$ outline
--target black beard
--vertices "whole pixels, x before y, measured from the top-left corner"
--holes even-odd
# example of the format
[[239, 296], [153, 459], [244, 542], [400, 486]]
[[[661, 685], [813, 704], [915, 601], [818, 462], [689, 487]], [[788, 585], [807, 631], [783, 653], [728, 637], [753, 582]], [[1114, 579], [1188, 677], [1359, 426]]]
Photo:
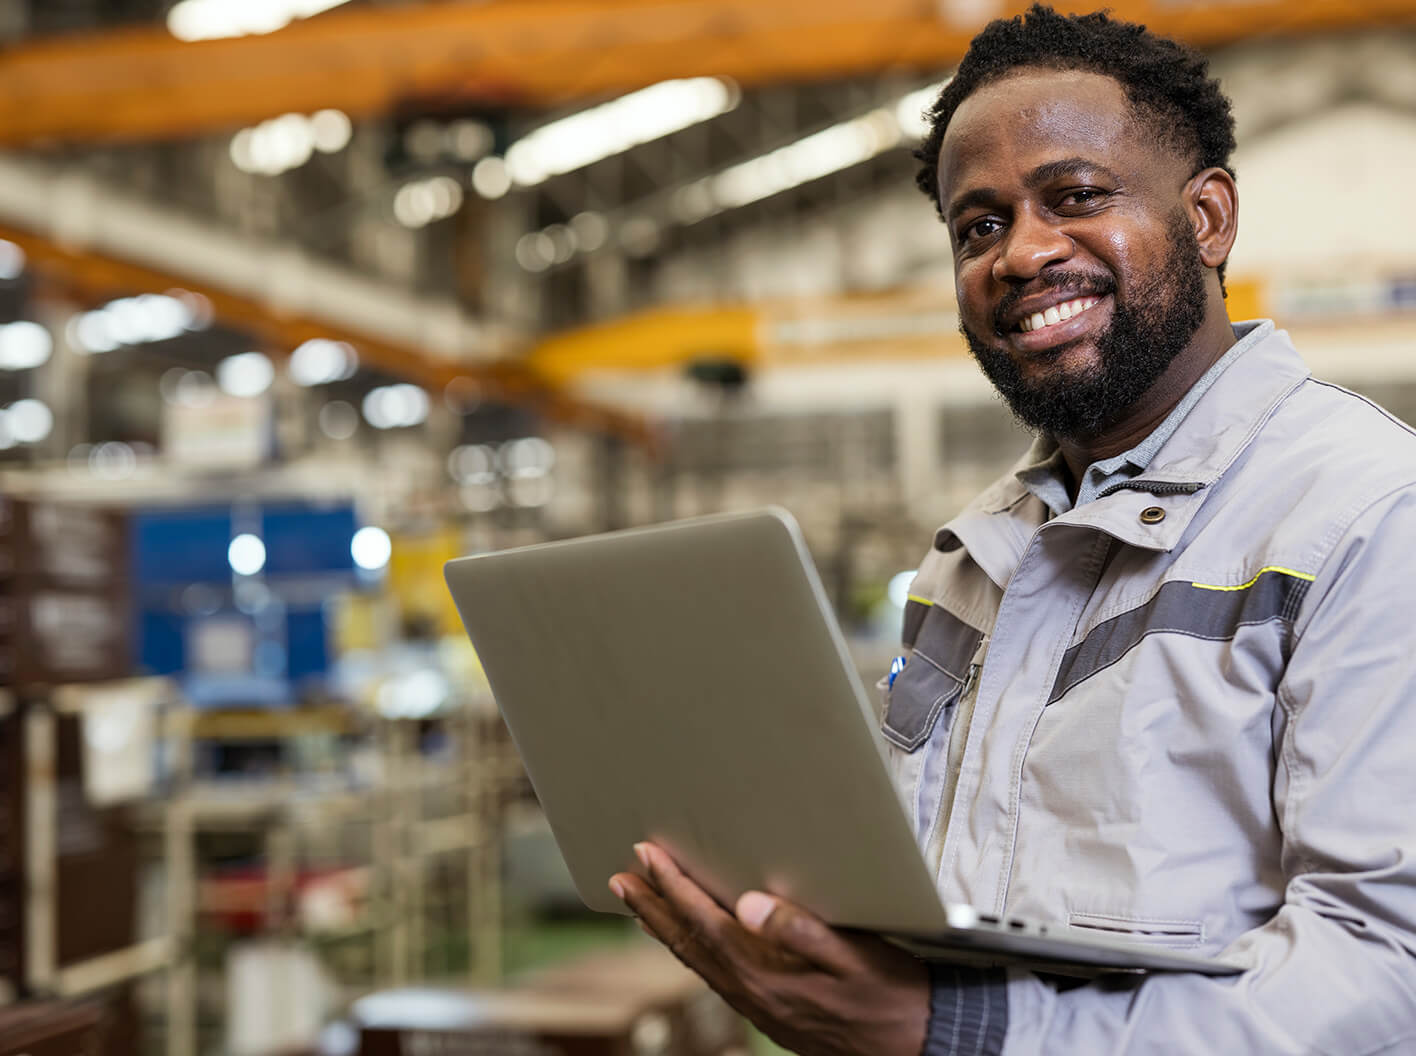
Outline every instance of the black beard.
[[[1158, 273], [1130, 293], [1127, 304], [1114, 303], [1111, 324], [1098, 338], [1099, 366], [1078, 378], [1050, 372], [1035, 380], [1025, 380], [1007, 350], [988, 346], [960, 322], [960, 329], [978, 363], [1020, 424], [1053, 437], [1081, 440], [1094, 438], [1119, 421], [1165, 372], [1203, 323], [1206, 301], [1205, 270], [1188, 218], [1180, 211], [1168, 226], [1169, 251]], [[1041, 288], [1081, 288], [1098, 295], [1113, 292], [1115, 287], [1098, 288], [1095, 278], [1062, 272], [1040, 275], [1028, 288], [1029, 295]]]

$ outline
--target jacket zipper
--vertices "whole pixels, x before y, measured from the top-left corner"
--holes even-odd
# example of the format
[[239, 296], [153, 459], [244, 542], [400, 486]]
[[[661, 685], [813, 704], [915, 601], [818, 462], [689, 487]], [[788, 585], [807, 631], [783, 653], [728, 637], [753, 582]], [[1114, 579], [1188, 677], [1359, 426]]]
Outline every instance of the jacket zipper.
[[959, 695], [959, 700], [963, 700], [968, 694], [973, 687], [979, 672], [981, 665], [977, 663], [972, 663], [967, 672], [966, 678]]
[[1134, 480], [1116, 483], [1097, 494], [1097, 498], [1105, 497], [1123, 489], [1140, 490], [1157, 495], [1194, 494], [1206, 486], [1202, 482], [1177, 482]]

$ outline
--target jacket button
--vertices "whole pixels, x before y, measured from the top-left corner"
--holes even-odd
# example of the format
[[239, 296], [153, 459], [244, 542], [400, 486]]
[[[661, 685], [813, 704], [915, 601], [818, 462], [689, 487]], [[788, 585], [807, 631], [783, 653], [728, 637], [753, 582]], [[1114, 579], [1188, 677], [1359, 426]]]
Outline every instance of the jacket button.
[[1139, 515], [1140, 521], [1145, 524], [1157, 524], [1164, 520], [1166, 516], [1165, 510], [1157, 506], [1144, 508]]

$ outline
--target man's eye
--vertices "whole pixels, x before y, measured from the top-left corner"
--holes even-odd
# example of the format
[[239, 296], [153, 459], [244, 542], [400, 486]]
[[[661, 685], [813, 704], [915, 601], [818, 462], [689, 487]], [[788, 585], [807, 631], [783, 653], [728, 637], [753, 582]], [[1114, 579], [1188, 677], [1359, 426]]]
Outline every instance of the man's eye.
[[1080, 188], [1067, 192], [1063, 197], [1060, 204], [1064, 206], [1073, 205], [1083, 205], [1090, 204], [1104, 197], [1107, 192], [1094, 188]]
[[993, 218], [982, 218], [971, 223], [962, 230], [961, 241], [969, 241], [990, 236], [1002, 227], [1001, 221]]

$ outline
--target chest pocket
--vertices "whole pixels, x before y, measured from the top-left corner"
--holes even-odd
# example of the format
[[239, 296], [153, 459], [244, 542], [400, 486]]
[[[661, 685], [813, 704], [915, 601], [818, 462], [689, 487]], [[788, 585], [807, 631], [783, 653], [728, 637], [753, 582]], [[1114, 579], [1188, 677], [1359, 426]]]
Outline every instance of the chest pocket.
[[928, 740], [942, 714], [958, 700], [965, 683], [971, 662], [983, 638], [983, 632], [968, 625], [938, 605], [925, 606], [912, 599], [908, 605], [924, 608], [922, 622], [915, 623], [907, 611], [906, 628], [918, 627], [909, 661], [897, 677], [887, 696], [882, 731], [887, 740], [905, 752], [913, 752]]

